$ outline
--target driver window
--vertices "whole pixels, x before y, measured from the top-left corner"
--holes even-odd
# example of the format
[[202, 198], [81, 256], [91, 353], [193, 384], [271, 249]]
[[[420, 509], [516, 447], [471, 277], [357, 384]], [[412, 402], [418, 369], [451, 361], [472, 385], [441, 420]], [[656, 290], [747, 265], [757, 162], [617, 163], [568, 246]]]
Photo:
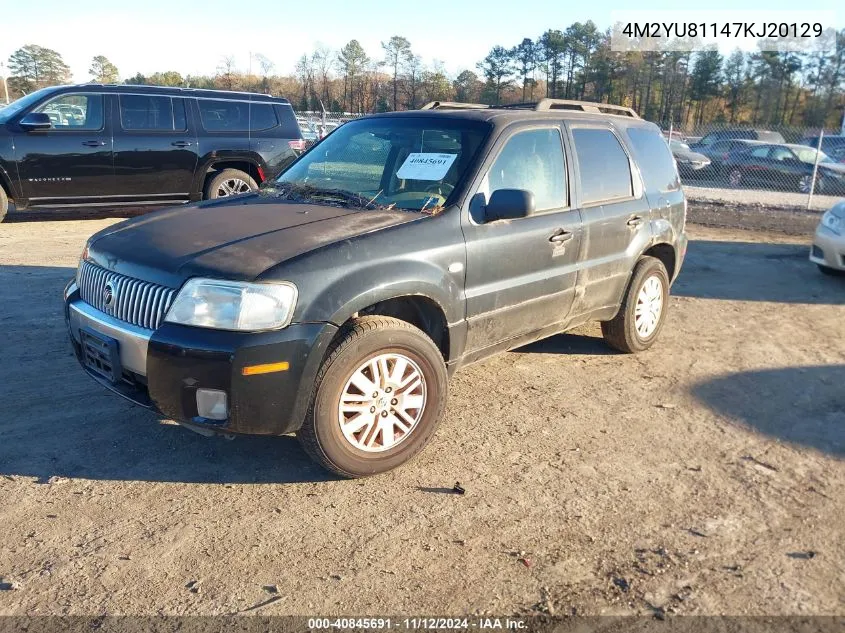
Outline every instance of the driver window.
[[103, 129], [103, 96], [99, 94], [64, 94], [46, 103], [34, 111], [46, 113], [50, 118], [54, 130], [70, 130], [91, 131]]
[[537, 213], [567, 206], [566, 174], [560, 132], [556, 127], [546, 129], [534, 129], [516, 133], [508, 140], [485, 177], [480, 190], [485, 196], [485, 204], [494, 191], [501, 189], [523, 189], [534, 193]]

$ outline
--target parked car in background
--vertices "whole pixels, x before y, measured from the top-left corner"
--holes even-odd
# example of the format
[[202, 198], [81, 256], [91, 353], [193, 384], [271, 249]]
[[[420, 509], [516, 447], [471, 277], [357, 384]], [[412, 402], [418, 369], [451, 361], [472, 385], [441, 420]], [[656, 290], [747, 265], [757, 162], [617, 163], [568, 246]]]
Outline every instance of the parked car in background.
[[706, 146], [699, 147], [698, 151], [709, 158], [711, 162], [707, 175], [719, 176], [723, 175], [724, 169], [724, 164], [730, 157], [733, 153], [743, 151], [763, 142], [750, 140], [733, 139], [731, 140], [722, 140]]
[[826, 274], [845, 276], [845, 199], [834, 206], [823, 215], [816, 230], [810, 255], [810, 260], [818, 265], [819, 269]]
[[10, 198], [18, 209], [74, 206], [106, 206], [175, 203], [223, 197], [255, 190], [263, 181], [273, 178], [305, 149], [305, 143], [288, 100], [260, 94], [143, 86], [87, 84], [40, 89], [0, 109], [0, 221], [5, 216]]
[[677, 140], [670, 140], [669, 145], [676, 162], [679, 172], [682, 177], [690, 177], [701, 174], [701, 172], [710, 166], [711, 162], [707, 156], [692, 151], [688, 145]]
[[793, 144], [762, 144], [730, 155], [723, 165], [723, 170], [730, 185], [736, 187], [751, 185], [763, 186], [768, 189], [809, 193], [813, 179], [814, 165], [818, 157], [818, 163], [814, 191], [818, 193], [836, 194], [845, 192], [845, 165], [837, 163], [824, 154], [808, 146]]
[[[845, 135], [824, 135], [821, 140], [821, 150], [835, 160], [841, 159], [845, 153]], [[819, 135], [804, 137], [799, 143], [815, 148], [819, 148]]]
[[690, 144], [690, 148], [694, 151], [699, 152], [708, 146], [723, 140], [732, 140], [736, 139], [761, 141], [768, 143], [785, 143], [784, 137], [778, 132], [766, 130], [742, 128], [718, 130], [709, 133], [696, 142]]
[[590, 321], [599, 321], [607, 344], [626, 353], [647, 350], [657, 341], [670, 306], [669, 291], [684, 261], [686, 201], [670, 151], [658, 128], [624, 107], [546, 99], [527, 109], [461, 104], [368, 116], [345, 123], [285, 170], [274, 183], [237, 199], [209, 201], [111, 225], [88, 239], [74, 280], [65, 288], [65, 316], [69, 335], [83, 369], [103, 386], [203, 433], [280, 435], [295, 432], [310, 457], [340, 476], [361, 477], [395, 468], [418, 454], [432, 437], [445, 410], [449, 376], [463, 366]]

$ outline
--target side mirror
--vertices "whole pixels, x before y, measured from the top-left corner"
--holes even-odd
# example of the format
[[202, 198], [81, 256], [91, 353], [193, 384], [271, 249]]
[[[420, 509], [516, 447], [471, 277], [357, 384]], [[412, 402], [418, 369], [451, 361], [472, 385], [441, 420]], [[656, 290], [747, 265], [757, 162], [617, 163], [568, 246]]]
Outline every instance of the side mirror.
[[26, 115], [19, 121], [19, 125], [26, 131], [44, 130], [52, 128], [52, 123], [48, 114], [41, 112], [33, 112]]
[[530, 191], [518, 189], [500, 189], [493, 192], [488, 203], [485, 208], [484, 217], [486, 222], [491, 222], [499, 220], [525, 218], [535, 213], [535, 203], [534, 194]]

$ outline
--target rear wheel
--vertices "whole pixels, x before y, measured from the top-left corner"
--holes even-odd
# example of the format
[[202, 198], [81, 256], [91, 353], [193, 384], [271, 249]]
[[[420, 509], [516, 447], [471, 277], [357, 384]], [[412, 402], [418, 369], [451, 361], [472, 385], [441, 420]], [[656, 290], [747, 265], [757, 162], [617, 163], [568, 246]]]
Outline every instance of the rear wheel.
[[254, 179], [248, 174], [240, 170], [228, 168], [220, 171], [209, 180], [206, 186], [205, 193], [205, 199], [214, 199], [233, 196], [249, 192], [258, 189], [258, 185]]
[[305, 451], [323, 467], [344, 477], [356, 478], [384, 472], [405, 463], [422, 450], [434, 433], [444, 411], [447, 395], [447, 375], [442, 355], [434, 342], [420, 330], [406, 322], [390, 317], [368, 316], [353, 320], [347, 325], [318, 373], [313, 400], [304, 424], [296, 434]]
[[626, 353], [632, 353], [646, 350], [654, 344], [665, 321], [668, 306], [669, 278], [663, 263], [654, 257], [646, 256], [641, 259], [635, 267], [620, 309], [616, 316], [610, 321], [601, 323], [602, 332], [606, 342], [613, 348]]
[[1, 185], [0, 188], [0, 222], [3, 221], [8, 211], [8, 206], [9, 204], [8, 197], [5, 191]]

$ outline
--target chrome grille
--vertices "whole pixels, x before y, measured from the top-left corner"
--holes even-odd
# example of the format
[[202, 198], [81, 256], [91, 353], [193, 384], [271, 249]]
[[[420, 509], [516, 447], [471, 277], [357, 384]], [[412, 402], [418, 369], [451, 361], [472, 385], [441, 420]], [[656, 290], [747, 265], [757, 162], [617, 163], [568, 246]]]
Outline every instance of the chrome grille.
[[[82, 300], [99, 310], [116, 318], [143, 328], [156, 329], [160, 324], [175, 297], [176, 291], [170, 288], [132, 278], [124, 275], [109, 271], [86, 261], [81, 264], [77, 274], [77, 282]], [[114, 298], [111, 305], [106, 305], [106, 290], [108, 284]]]

